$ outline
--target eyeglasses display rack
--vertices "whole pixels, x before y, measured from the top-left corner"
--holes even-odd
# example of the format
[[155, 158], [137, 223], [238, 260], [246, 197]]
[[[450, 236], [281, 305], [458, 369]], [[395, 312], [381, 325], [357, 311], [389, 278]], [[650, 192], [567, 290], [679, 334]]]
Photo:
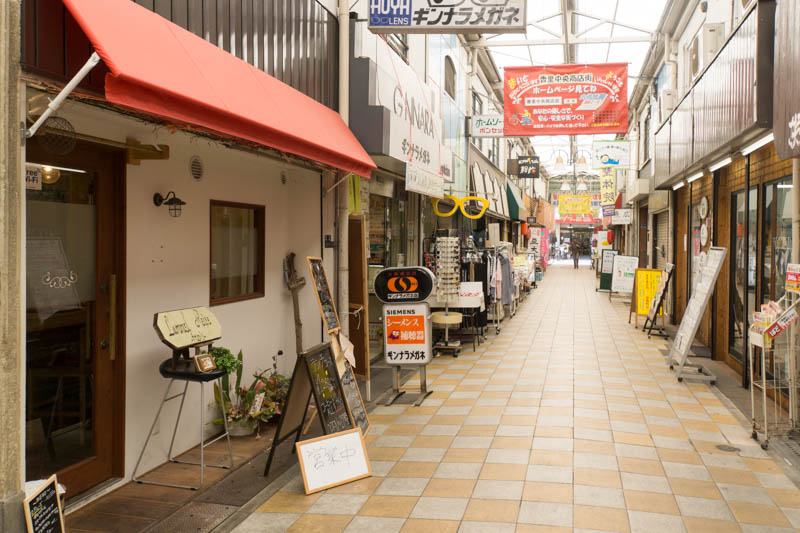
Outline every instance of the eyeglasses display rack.
[[460, 262], [461, 254], [459, 237], [437, 237], [435, 242], [436, 260], [435, 268], [437, 297], [440, 301], [445, 303], [445, 311], [433, 313], [431, 320], [435, 324], [444, 325], [444, 339], [436, 343], [433, 348], [435, 356], [448, 352], [457, 357], [461, 351], [461, 340], [449, 340], [449, 330], [451, 326], [460, 326], [463, 316], [460, 312], [453, 312], [449, 310], [449, 305], [458, 300], [459, 290]]

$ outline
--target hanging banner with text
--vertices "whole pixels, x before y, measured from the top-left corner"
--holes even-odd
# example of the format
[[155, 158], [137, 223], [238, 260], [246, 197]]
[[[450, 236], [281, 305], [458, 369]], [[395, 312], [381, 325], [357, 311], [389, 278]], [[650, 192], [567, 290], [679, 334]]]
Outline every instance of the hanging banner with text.
[[588, 65], [577, 64], [550, 66], [508, 67], [504, 68], [504, 132], [506, 136], [518, 136], [626, 133], [628, 126], [627, 82], [628, 78], [626, 62]]
[[561, 216], [570, 215], [591, 215], [591, 195], [559, 195], [559, 213]]
[[437, 0], [369, 0], [369, 30], [375, 33], [467, 33], [471, 34], [482, 33], [525, 33], [526, 14], [526, 0], [451, 0], [447, 1]]
[[605, 167], [610, 167], [628, 169], [630, 165], [631, 145], [630, 141], [596, 140], [592, 142], [592, 169], [601, 169]]
[[602, 210], [602, 216], [613, 216], [615, 210], [616, 192], [615, 175], [613, 167], [604, 167], [599, 170], [600, 190], [600, 199]]

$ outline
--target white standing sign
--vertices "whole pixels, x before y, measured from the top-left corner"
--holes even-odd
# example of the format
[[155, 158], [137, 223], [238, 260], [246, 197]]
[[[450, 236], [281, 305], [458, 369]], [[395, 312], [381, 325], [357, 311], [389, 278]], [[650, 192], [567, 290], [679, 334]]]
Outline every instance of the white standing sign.
[[476, 115], [471, 117], [470, 118], [470, 135], [473, 137], [503, 137], [504, 119], [503, 115]]
[[611, 292], [632, 293], [635, 277], [635, 272], [638, 267], [639, 262], [639, 258], [634, 256], [626, 256], [616, 255], [613, 260], [612, 277], [612, 281]]
[[306, 495], [349, 482], [368, 477], [372, 475], [371, 468], [360, 428], [353, 429], [296, 443], [297, 454], [302, 474]]
[[386, 363], [390, 365], [421, 365], [428, 364], [432, 358], [431, 339], [432, 335], [429, 303], [421, 303], [397, 304], [387, 304], [383, 306], [384, 316], [384, 355]]
[[613, 270], [614, 262], [614, 258], [618, 255], [618, 251], [609, 249], [602, 249], [602, 255], [601, 274], [612, 274]]
[[375, 33], [466, 33], [470, 34], [489, 33], [525, 33], [526, 15], [526, 0], [368, 0], [369, 10], [368, 28]]

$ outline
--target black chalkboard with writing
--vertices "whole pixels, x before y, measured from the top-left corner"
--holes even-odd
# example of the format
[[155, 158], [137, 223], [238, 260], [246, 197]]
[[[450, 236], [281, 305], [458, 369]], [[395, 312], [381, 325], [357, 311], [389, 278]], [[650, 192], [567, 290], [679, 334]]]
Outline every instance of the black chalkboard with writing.
[[360, 427], [363, 435], [366, 435], [369, 425], [365, 406], [349, 362], [345, 361], [345, 371], [341, 378], [341, 383], [352, 419], [356, 427]]
[[314, 285], [315, 293], [317, 297], [325, 328], [328, 333], [338, 332], [340, 328], [340, 324], [325, 270], [322, 258], [316, 257], [306, 257], [307, 263]]
[[313, 348], [305, 353], [305, 358], [318, 410], [318, 413], [326, 434], [331, 434], [353, 428], [347, 409], [343, 388], [337, 372], [335, 359], [330, 344], [330, 342]]
[[24, 510], [27, 526], [28, 533], [61, 533], [65, 532], [61, 507], [57, 492], [58, 483], [55, 474], [48, 479], [46, 483], [33, 494], [24, 500]]

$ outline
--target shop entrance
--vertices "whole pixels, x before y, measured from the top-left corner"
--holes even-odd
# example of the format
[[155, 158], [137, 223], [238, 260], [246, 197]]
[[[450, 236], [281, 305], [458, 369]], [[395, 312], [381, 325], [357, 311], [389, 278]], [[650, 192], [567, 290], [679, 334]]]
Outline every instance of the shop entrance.
[[47, 152], [34, 137], [27, 145], [26, 236], [26, 475], [28, 480], [45, 478], [56, 472], [71, 497], [109, 478], [123, 475], [124, 425], [123, 421], [124, 333], [124, 151], [79, 141], [67, 155], [55, 155], [52, 145]]

